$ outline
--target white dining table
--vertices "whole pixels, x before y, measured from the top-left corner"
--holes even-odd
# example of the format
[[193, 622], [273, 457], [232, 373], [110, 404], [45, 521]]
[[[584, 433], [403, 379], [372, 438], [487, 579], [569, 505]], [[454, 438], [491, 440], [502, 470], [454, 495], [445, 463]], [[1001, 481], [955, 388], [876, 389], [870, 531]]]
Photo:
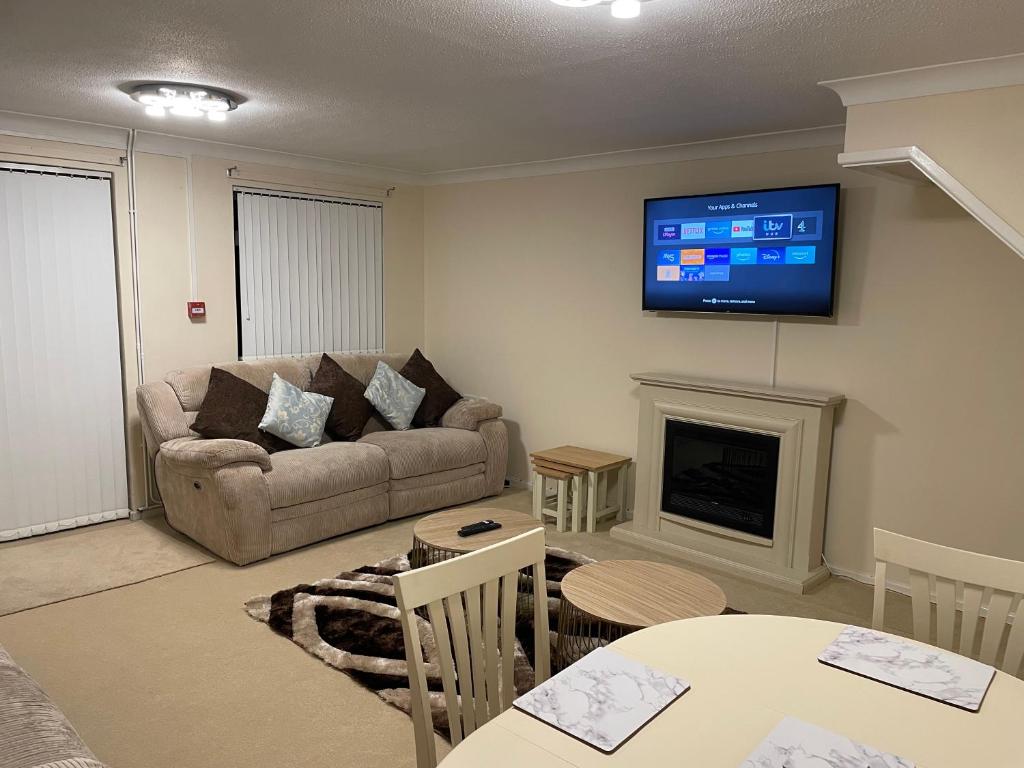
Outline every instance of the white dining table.
[[970, 712], [819, 663], [816, 658], [846, 625], [803, 618], [759, 615], [731, 615], [681, 620], [644, 629], [615, 641], [610, 647], [621, 654], [687, 680], [693, 687], [611, 754], [605, 754], [516, 709], [510, 709], [470, 735], [441, 762], [442, 768], [521, 768], [689, 766], [704, 768], [737, 768], [785, 716], [793, 716], [915, 763], [920, 768], [1024, 768], [1024, 681], [997, 671], [979, 712]]

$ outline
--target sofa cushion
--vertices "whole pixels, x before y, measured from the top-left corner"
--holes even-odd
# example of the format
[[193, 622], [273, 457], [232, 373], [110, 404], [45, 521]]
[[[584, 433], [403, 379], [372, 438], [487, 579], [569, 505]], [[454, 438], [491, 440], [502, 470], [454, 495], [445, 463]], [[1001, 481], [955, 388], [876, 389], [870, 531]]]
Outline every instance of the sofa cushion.
[[376, 371], [365, 391], [364, 396], [383, 417], [397, 430], [407, 430], [412, 423], [413, 418], [426, 393], [424, 389], [415, 385], [382, 361], [378, 363]]
[[263, 475], [268, 486], [272, 508], [285, 507], [325, 498], [387, 482], [388, 478], [388, 461], [384, 452], [379, 446], [363, 443], [333, 442], [318, 447], [278, 453], [271, 456], [272, 469]]
[[479, 433], [460, 429], [434, 428], [425, 428], [407, 431], [374, 432], [361, 438], [358, 444], [372, 444], [383, 449], [389, 462], [392, 479], [400, 479], [460, 468], [486, 461], [486, 450], [483, 439]]
[[333, 398], [333, 403], [326, 423], [327, 431], [334, 439], [352, 441], [359, 440], [371, 415], [372, 407], [364, 397], [365, 385], [347, 372], [329, 356], [324, 354], [308, 391]]
[[485, 464], [477, 463], [463, 467], [430, 474], [398, 479], [392, 479], [390, 483], [390, 490], [395, 491], [406, 490], [460, 481], [478, 475], [485, 474]]
[[[363, 353], [324, 353], [336, 363], [345, 371], [363, 384], [364, 390], [375, 373], [378, 362], [383, 362], [398, 371], [408, 360], [410, 356], [406, 353], [383, 353], [379, 354]], [[322, 361], [318, 359], [314, 364], [314, 368]]]
[[268, 397], [266, 392], [228, 372], [214, 367], [211, 372], [208, 391], [191, 428], [203, 437], [211, 439], [236, 439], [256, 443], [269, 453], [291, 449], [292, 445], [278, 437], [259, 430], [259, 426], [267, 407]]
[[[249, 383], [265, 392], [269, 391], [274, 373], [303, 390], [307, 389], [312, 377], [310, 367], [315, 364], [315, 359], [308, 356], [301, 358], [271, 358], [253, 361], [233, 361], [220, 364], [216, 366]], [[207, 394], [211, 373], [211, 366], [200, 366], [181, 370], [172, 371], [165, 376], [165, 381], [172, 387], [184, 411], [198, 411]]]
[[260, 430], [277, 436], [293, 445], [303, 448], [314, 447], [321, 444], [327, 419], [333, 404], [333, 398], [312, 392], [305, 392], [274, 373], [265, 412], [259, 426]]
[[437, 371], [431, 362], [425, 358], [418, 347], [400, 371], [401, 375], [427, 392], [413, 417], [413, 427], [435, 427], [441, 425], [441, 419], [451, 406], [461, 399], [461, 395], [449, 385]]

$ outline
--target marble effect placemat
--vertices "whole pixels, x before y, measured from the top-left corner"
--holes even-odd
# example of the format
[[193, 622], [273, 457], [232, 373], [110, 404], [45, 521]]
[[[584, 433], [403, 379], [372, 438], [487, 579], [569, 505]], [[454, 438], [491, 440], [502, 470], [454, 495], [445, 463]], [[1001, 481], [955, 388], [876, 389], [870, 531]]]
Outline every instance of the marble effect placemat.
[[838, 734], [792, 717], [785, 717], [741, 765], [740, 768], [914, 768], [914, 763], [897, 756], [882, 752]]
[[994, 668], [969, 658], [940, 649], [911, 642], [870, 629], [849, 625], [839, 635], [818, 657], [821, 662], [945, 703], [971, 711], [978, 711], [995, 673]]
[[604, 752], [612, 752], [665, 708], [690, 688], [689, 682], [659, 671], [605, 648], [598, 648], [531, 691], [515, 700], [515, 707]]

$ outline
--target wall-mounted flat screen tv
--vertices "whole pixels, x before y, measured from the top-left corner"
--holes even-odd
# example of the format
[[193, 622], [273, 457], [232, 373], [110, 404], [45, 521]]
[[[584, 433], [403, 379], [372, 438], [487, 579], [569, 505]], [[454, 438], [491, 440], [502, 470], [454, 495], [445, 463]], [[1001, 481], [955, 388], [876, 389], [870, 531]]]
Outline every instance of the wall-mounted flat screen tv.
[[645, 200], [644, 231], [643, 306], [644, 311], [735, 313], [770, 315], [832, 316], [833, 310], [837, 239], [838, 184], [821, 185]]

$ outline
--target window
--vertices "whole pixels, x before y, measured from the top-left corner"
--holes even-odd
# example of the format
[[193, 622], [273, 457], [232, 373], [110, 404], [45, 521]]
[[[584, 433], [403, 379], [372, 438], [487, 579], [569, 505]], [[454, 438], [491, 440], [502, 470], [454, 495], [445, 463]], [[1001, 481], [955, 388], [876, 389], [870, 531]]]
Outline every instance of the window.
[[296, 355], [330, 351], [383, 351], [382, 207], [380, 203], [263, 190], [235, 188], [236, 260], [239, 354], [242, 359]]

